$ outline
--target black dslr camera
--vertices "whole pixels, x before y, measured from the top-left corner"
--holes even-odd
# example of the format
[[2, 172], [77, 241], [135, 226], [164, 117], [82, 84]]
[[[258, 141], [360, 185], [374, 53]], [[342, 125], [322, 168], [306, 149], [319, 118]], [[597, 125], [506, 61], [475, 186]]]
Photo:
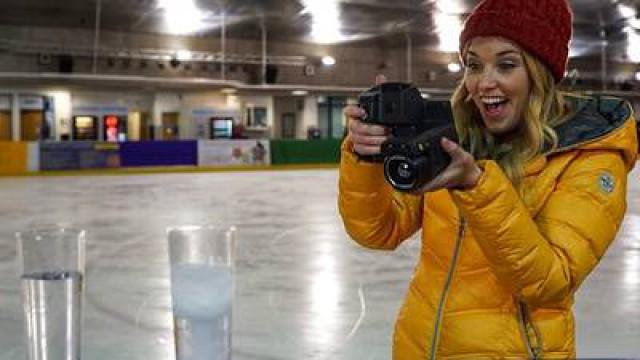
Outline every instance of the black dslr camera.
[[440, 141], [443, 136], [458, 143], [458, 138], [449, 101], [436, 101], [423, 99], [418, 89], [410, 84], [402, 83], [384, 83], [368, 90], [359, 96], [359, 104], [367, 113], [364, 123], [377, 124], [390, 127], [392, 135], [382, 145], [381, 154], [370, 156], [360, 156], [364, 161], [384, 162], [384, 175], [387, 181], [396, 189], [402, 191], [411, 191], [419, 188], [434, 178], [448, 166], [451, 160], [450, 156], [442, 149]]

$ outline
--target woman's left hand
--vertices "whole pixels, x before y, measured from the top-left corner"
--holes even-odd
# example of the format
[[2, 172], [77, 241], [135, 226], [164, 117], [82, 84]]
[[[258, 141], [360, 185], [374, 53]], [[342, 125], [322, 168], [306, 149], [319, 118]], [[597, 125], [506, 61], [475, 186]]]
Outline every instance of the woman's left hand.
[[450, 165], [431, 181], [416, 191], [418, 193], [430, 192], [444, 188], [453, 188], [460, 189], [469, 188], [475, 186], [482, 174], [481, 168], [477, 165], [473, 156], [456, 143], [446, 138], [441, 138], [441, 147], [450, 155], [451, 159]]

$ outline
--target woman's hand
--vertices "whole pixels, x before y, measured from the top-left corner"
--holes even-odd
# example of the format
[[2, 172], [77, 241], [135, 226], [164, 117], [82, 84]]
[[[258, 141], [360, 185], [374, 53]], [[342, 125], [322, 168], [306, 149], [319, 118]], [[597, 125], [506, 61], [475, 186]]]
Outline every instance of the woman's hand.
[[381, 153], [381, 144], [388, 138], [389, 132], [388, 128], [380, 125], [368, 124], [362, 121], [367, 115], [363, 109], [354, 105], [350, 105], [344, 108], [344, 113], [348, 118], [348, 131], [353, 147], [353, 151], [359, 155], [373, 155]]
[[433, 191], [444, 188], [457, 189], [463, 189], [472, 187], [476, 185], [482, 174], [481, 168], [477, 165], [473, 156], [456, 143], [446, 138], [442, 138], [441, 143], [442, 148], [450, 155], [451, 159], [450, 165], [431, 181], [415, 192], [420, 193]]

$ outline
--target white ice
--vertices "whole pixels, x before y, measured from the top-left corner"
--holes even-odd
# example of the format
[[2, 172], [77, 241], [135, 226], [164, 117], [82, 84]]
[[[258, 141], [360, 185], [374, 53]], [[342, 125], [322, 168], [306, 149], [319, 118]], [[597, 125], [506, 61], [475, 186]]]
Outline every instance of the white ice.
[[[413, 238], [394, 252], [377, 252], [363, 249], [347, 238], [336, 210], [337, 170], [308, 171], [167, 174], [110, 176], [0, 178], [0, 360], [24, 359], [21, 313], [14, 232], [43, 223], [70, 223], [88, 231], [87, 271], [83, 360], [161, 360], [174, 358], [168, 254], [165, 230], [171, 226], [212, 223], [235, 224], [238, 228], [238, 242], [234, 305], [233, 360], [389, 360], [393, 322], [419, 252], [419, 243]], [[636, 172], [630, 176], [629, 208], [627, 217], [617, 240], [577, 296], [577, 339], [580, 357], [628, 358], [640, 355], [640, 181]]]

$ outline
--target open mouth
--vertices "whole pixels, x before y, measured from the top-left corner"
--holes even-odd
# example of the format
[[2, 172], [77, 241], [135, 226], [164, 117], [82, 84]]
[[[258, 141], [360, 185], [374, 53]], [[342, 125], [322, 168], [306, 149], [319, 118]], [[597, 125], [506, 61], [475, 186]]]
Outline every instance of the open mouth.
[[481, 99], [484, 106], [486, 113], [492, 116], [500, 115], [506, 105], [510, 101], [506, 98], [502, 97], [485, 97]]

